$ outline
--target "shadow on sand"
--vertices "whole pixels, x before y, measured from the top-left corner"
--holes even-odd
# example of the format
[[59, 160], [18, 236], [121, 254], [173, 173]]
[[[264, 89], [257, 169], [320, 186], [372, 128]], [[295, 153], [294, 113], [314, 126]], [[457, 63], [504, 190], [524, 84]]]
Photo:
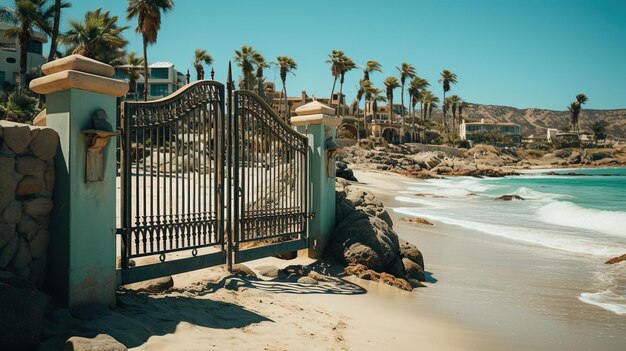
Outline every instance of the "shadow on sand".
[[173, 333], [182, 321], [201, 327], [220, 329], [240, 328], [265, 321], [273, 322], [272, 320], [235, 304], [198, 298], [171, 296], [162, 297], [129, 293], [118, 293], [117, 306], [99, 315], [97, 319], [89, 321], [76, 321], [71, 331], [71, 335], [93, 338], [98, 334], [107, 333], [129, 348], [136, 347], [142, 345], [152, 336], [159, 336]]

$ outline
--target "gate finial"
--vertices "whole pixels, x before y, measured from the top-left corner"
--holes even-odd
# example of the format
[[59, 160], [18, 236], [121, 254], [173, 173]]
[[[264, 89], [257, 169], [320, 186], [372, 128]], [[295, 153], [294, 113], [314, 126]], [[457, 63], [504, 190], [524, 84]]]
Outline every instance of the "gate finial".
[[227, 84], [231, 89], [233, 88], [232, 73], [231, 65], [231, 61], [229, 59], [228, 66], [227, 83]]

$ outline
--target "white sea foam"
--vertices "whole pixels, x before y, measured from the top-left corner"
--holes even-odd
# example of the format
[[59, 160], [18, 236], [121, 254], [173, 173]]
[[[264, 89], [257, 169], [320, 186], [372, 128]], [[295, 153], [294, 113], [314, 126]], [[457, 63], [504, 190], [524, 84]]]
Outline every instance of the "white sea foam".
[[626, 297], [617, 294], [610, 289], [608, 289], [603, 291], [594, 293], [581, 293], [579, 297], [580, 301], [600, 307], [620, 315], [626, 315]]
[[554, 199], [558, 199], [571, 198], [571, 196], [567, 195], [553, 193], [537, 191], [526, 187], [521, 187], [517, 189], [512, 193], [522, 197], [527, 200], [541, 200], [548, 201]]
[[540, 246], [576, 254], [597, 256], [603, 258], [611, 257], [619, 255], [623, 253], [623, 247], [618, 245], [607, 245], [582, 237], [575, 238], [570, 236], [561, 235], [534, 228], [509, 225], [501, 225], [467, 220], [458, 218], [429, 214], [414, 208], [395, 208], [394, 211], [407, 215], [421, 217], [478, 231], [494, 236], [503, 237], [508, 239], [533, 245]]
[[561, 201], [563, 202], [556, 201], [545, 205], [537, 210], [537, 214], [539, 219], [547, 223], [565, 226], [594, 230], [603, 233], [619, 237], [626, 238], [626, 212], [616, 211], [610, 211], [586, 208], [581, 207], [569, 202]]

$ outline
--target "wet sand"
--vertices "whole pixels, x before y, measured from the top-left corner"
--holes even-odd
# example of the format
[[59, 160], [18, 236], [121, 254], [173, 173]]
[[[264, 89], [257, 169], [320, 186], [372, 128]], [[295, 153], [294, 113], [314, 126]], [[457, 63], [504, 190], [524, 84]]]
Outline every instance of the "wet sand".
[[414, 299], [404, 307], [417, 315], [425, 310], [430, 311], [438, 316], [451, 319], [476, 330], [488, 340], [503, 345], [510, 350], [626, 350], [626, 317], [579, 301], [578, 297], [581, 292], [588, 291], [593, 280], [591, 274], [596, 263], [542, 248], [488, 235], [459, 227], [436, 222], [434, 226], [429, 226], [404, 222], [400, 219], [407, 216], [393, 212], [393, 207], [407, 207], [407, 204], [393, 200], [399, 190], [404, 190], [405, 182], [420, 181], [392, 174], [356, 171], [355, 175], [361, 182], [358, 186], [370, 190], [382, 201], [394, 220], [394, 228], [400, 237], [417, 245], [424, 254], [426, 269], [436, 281], [425, 288], [417, 290]]

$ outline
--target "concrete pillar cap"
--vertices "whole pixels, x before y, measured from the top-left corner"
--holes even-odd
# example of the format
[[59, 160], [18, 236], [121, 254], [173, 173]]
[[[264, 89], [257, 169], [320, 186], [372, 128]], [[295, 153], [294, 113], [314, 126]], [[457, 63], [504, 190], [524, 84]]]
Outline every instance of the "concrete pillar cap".
[[41, 69], [45, 75], [49, 75], [63, 71], [71, 70], [83, 72], [105, 77], [113, 77], [115, 74], [115, 70], [112, 66], [81, 55], [74, 54], [69, 56], [49, 62], [43, 65]]
[[335, 114], [335, 109], [323, 104], [318, 101], [313, 101], [303, 105], [295, 109], [296, 114], [299, 116], [312, 115], [316, 114], [333, 115]]

